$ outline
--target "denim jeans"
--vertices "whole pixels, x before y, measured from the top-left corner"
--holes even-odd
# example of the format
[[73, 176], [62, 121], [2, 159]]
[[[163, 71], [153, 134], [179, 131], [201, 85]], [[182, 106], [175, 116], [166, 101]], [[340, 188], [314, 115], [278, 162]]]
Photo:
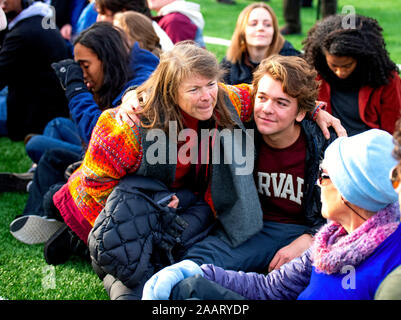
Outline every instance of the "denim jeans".
[[268, 221], [264, 221], [263, 229], [244, 243], [237, 247], [233, 248], [216, 236], [211, 235], [191, 247], [183, 259], [188, 259], [200, 264], [213, 264], [224, 269], [258, 272], [266, 272], [270, 262], [278, 250], [287, 245], [304, 233], [309, 227], [302, 225], [280, 223]]
[[47, 216], [44, 210], [43, 201], [45, 194], [49, 191], [50, 187], [56, 184], [66, 183], [66, 179], [64, 173], [67, 167], [74, 162], [81, 160], [81, 155], [68, 150], [58, 149], [51, 149], [46, 152], [39, 162], [35, 171], [33, 181], [31, 186], [29, 189], [29, 194], [27, 202], [23, 212], [24, 215], [34, 215]]
[[33, 136], [26, 145], [26, 151], [28, 155], [34, 163], [38, 163], [43, 154], [48, 150], [58, 148], [68, 150], [80, 154], [83, 152], [82, 143], [75, 124], [69, 118], [58, 117], [48, 122], [42, 135]]
[[7, 136], [8, 131], [7, 130], [7, 101], [8, 91], [8, 87], [4, 87], [1, 91], [0, 89], [0, 136]]

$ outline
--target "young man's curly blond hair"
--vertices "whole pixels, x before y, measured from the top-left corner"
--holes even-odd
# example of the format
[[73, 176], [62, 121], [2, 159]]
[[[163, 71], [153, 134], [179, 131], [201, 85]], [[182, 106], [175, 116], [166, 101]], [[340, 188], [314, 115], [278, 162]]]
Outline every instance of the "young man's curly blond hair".
[[282, 86], [283, 92], [294, 98], [296, 98], [298, 103], [298, 112], [311, 112], [315, 109], [316, 100], [318, 96], [319, 83], [316, 79], [317, 73], [314, 68], [309, 65], [304, 59], [294, 56], [286, 56], [274, 55], [263, 60], [258, 67], [254, 74], [253, 85], [253, 96], [254, 98], [258, 90], [258, 84], [263, 76], [268, 75], [275, 80], [282, 82]]

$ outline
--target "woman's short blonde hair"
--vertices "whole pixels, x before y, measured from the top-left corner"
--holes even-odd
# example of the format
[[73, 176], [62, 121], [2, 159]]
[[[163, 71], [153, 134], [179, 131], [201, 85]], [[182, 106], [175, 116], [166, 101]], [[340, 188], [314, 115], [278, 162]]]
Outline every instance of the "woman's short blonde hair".
[[265, 3], [260, 2], [258, 3], [254, 3], [249, 5], [242, 10], [238, 17], [235, 29], [231, 39], [231, 43], [227, 51], [226, 56], [227, 60], [233, 63], [240, 61], [242, 56], [247, 50], [247, 46], [245, 36], [245, 29], [248, 23], [249, 17], [252, 11], [257, 8], [263, 8], [269, 12], [272, 18], [274, 32], [272, 41], [268, 50], [266, 56], [267, 57], [273, 54], [278, 54], [282, 48], [285, 41], [279, 30], [278, 21], [276, 15], [271, 7]]

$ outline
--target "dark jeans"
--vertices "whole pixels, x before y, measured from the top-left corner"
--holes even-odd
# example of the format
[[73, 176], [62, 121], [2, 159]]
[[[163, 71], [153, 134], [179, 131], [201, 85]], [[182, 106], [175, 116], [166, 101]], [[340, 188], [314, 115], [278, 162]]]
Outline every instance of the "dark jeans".
[[199, 264], [213, 264], [224, 269], [260, 272], [265, 272], [270, 262], [278, 250], [287, 245], [304, 233], [309, 227], [301, 225], [278, 223], [276, 222], [264, 221], [263, 228], [261, 231], [239, 246], [235, 248], [231, 247], [222, 240], [216, 236], [209, 236], [191, 247], [183, 258], [191, 260]]
[[[301, 4], [302, 0], [283, 0], [283, 13], [285, 22], [288, 27], [292, 30], [301, 31], [301, 19], [300, 14]], [[321, 0], [321, 9], [322, 19], [332, 14], [336, 14], [337, 8], [337, 0]], [[320, 11], [318, 14], [320, 15]]]
[[45, 211], [43, 203], [46, 194], [54, 184], [59, 187], [67, 182], [64, 174], [67, 167], [74, 162], [81, 160], [81, 155], [64, 149], [52, 149], [45, 152], [38, 163], [34, 176], [32, 184], [29, 190], [29, 196], [22, 215], [35, 215], [46, 216], [50, 218], [59, 218], [58, 216], [54, 217], [55, 216], [49, 217], [49, 213]]
[[82, 143], [75, 124], [71, 119], [61, 117], [57, 117], [50, 121], [46, 126], [42, 135], [33, 136], [26, 145], [26, 151], [28, 155], [34, 163], [38, 163], [43, 154], [48, 150], [55, 149], [63, 149], [82, 154]]

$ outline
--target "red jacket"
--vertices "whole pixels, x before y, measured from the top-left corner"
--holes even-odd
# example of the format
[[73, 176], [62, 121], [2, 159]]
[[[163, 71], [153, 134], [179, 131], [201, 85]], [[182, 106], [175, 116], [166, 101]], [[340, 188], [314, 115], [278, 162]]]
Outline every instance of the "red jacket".
[[[390, 77], [388, 84], [375, 89], [366, 85], [360, 89], [358, 98], [359, 104], [359, 114], [363, 122], [370, 127], [382, 129], [392, 134], [395, 128], [395, 123], [401, 115], [401, 80], [397, 73], [393, 71], [393, 77]], [[318, 74], [317, 80], [321, 81], [318, 100], [327, 102], [326, 112], [331, 113], [331, 100], [330, 85]]]

